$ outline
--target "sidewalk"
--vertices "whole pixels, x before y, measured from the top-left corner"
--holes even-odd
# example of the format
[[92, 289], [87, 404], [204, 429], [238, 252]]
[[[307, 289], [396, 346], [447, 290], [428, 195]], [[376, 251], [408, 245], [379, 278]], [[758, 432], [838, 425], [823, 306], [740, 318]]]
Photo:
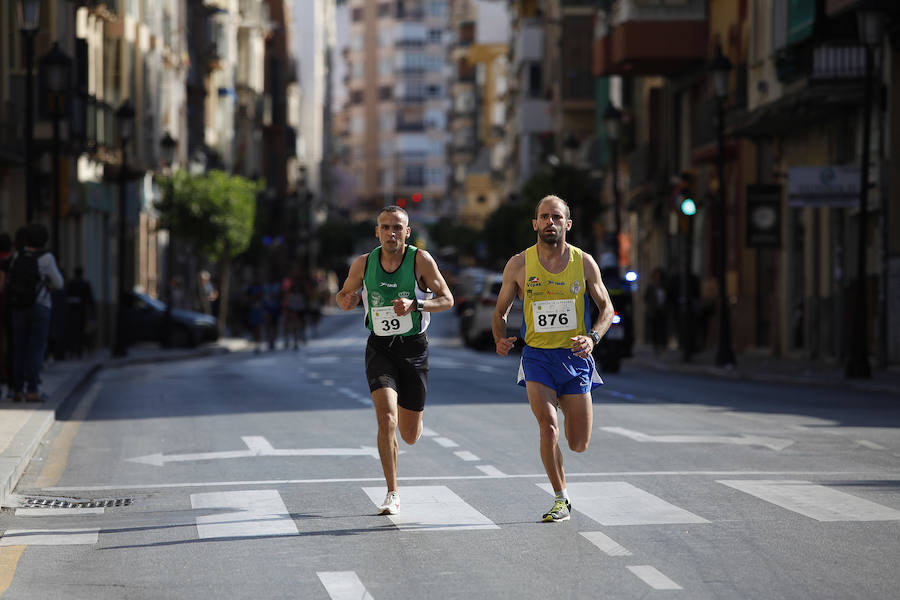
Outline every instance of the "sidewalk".
[[900, 368], [894, 366], [883, 370], [871, 364], [872, 375], [871, 379], [849, 379], [844, 375], [844, 364], [783, 357], [773, 357], [761, 352], [743, 352], [736, 355], [736, 366], [729, 368], [715, 366], [715, 349], [705, 350], [692, 356], [690, 362], [684, 362], [680, 350], [667, 350], [656, 354], [650, 345], [635, 344], [633, 357], [624, 360], [622, 368], [626, 373], [630, 366], [639, 366], [656, 370], [730, 379], [755, 381], [778, 384], [818, 386], [858, 391], [862, 393], [884, 393], [900, 396]]
[[112, 358], [106, 348], [87, 358], [46, 363], [41, 376], [41, 391], [49, 396], [49, 400], [42, 403], [14, 403], [4, 397], [0, 401], [0, 508], [5, 507], [6, 498], [11, 494], [42, 438], [56, 420], [58, 414], [75, 395], [77, 388], [99, 370], [141, 363], [180, 360], [187, 358], [213, 355], [245, 350], [249, 348], [247, 341], [239, 338], [224, 338], [213, 344], [208, 344], [192, 349], [163, 349], [149, 345], [131, 346], [126, 357]]

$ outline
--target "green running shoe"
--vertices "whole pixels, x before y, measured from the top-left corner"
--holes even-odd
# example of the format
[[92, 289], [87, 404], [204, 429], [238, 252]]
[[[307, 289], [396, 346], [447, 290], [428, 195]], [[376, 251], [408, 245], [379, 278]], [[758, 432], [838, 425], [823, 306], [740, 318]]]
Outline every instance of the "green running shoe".
[[570, 519], [571, 503], [567, 500], [561, 499], [557, 499], [549, 512], [545, 513], [542, 518], [542, 522], [556, 522], [565, 521]]

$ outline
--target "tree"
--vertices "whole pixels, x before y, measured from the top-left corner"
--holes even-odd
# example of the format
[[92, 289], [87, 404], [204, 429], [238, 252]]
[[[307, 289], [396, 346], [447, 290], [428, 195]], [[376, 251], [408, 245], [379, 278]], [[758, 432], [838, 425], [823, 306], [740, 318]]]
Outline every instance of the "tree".
[[160, 227], [169, 230], [170, 236], [190, 241], [196, 252], [217, 264], [220, 289], [219, 326], [224, 329], [228, 308], [231, 264], [232, 260], [249, 246], [253, 231], [257, 195], [264, 187], [264, 181], [254, 181], [238, 175], [231, 175], [219, 170], [213, 170], [201, 175], [192, 175], [184, 170], [180, 170], [162, 182], [166, 193], [154, 204], [160, 216]]

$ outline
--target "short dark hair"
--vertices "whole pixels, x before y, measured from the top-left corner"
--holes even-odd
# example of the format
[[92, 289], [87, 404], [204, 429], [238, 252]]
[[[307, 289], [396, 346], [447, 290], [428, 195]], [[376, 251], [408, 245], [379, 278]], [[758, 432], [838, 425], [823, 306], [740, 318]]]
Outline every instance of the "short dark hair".
[[409, 221], [409, 216], [407, 212], [402, 208], [396, 205], [390, 205], [381, 209], [376, 217], [376, 221], [382, 214], [387, 213], [400, 213], [406, 220], [408, 225]]
[[535, 208], [535, 217], [537, 218], [539, 206], [546, 200], [555, 200], [560, 202], [564, 205], [566, 219], [570, 219], [571, 215], [569, 206], [567, 202], [561, 198], [555, 195], [549, 195], [542, 198], [537, 204]]
[[43, 248], [49, 239], [49, 233], [46, 227], [40, 223], [32, 223], [26, 226], [26, 232], [25, 237], [27, 245], [36, 248]]

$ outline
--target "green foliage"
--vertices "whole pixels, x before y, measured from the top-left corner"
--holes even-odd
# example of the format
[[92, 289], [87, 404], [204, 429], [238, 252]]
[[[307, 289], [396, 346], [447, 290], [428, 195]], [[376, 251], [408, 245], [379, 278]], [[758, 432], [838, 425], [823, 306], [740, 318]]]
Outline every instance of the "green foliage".
[[[355, 223], [343, 220], [329, 220], [318, 228], [316, 235], [320, 241], [319, 261], [321, 266], [326, 268], [337, 269], [343, 265], [347, 258], [357, 252], [357, 244], [368, 239], [371, 243], [371, 247], [375, 247], [378, 243], [375, 234], [374, 224], [368, 221]], [[329, 261], [336, 261], [335, 265]]]
[[469, 256], [475, 256], [478, 244], [481, 239], [481, 233], [473, 228], [457, 223], [453, 218], [443, 217], [429, 227], [429, 234], [436, 248], [455, 247], [458, 255]]
[[534, 204], [522, 197], [516, 201], [502, 204], [487, 218], [482, 233], [488, 262], [486, 266], [498, 269], [502, 269], [508, 259], [515, 254], [534, 244], [536, 240], [536, 234], [532, 226], [532, 219], [534, 215]]
[[215, 261], [236, 256], [247, 248], [252, 236], [257, 194], [263, 189], [264, 183], [216, 170], [200, 175], [192, 175], [183, 169], [162, 181], [164, 194], [154, 205], [160, 216], [160, 227], [168, 229], [179, 239], [191, 242], [196, 251]]

